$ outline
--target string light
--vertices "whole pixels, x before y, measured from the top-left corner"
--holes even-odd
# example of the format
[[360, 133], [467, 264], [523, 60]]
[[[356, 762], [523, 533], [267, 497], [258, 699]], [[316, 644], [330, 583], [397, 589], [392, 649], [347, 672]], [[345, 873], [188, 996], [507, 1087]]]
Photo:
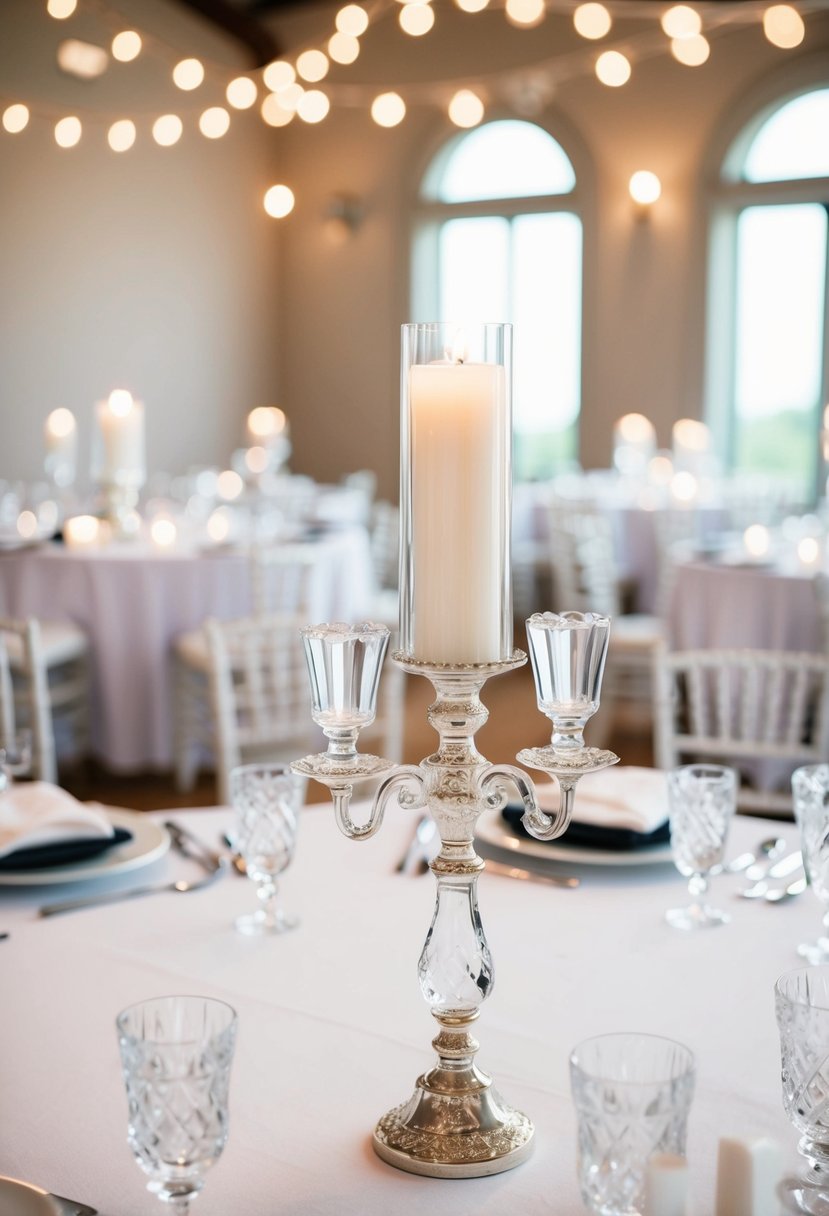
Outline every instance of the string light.
[[269, 92], [263, 100], [260, 111], [262, 117], [267, 124], [273, 127], [279, 127], [284, 126], [291, 122], [295, 113], [294, 109], [283, 106], [279, 94]]
[[708, 58], [710, 54], [710, 45], [705, 37], [701, 35], [671, 39], [671, 52], [675, 59], [684, 65], [693, 67], [702, 65]]
[[226, 97], [229, 104], [235, 109], [244, 110], [251, 108], [256, 102], [258, 95], [258, 89], [256, 83], [249, 77], [242, 76], [233, 79], [228, 84], [226, 90]]
[[320, 81], [328, 74], [329, 62], [327, 56], [321, 51], [312, 49], [303, 52], [298, 56], [296, 64], [296, 72], [301, 78], [310, 83], [315, 83]]
[[355, 37], [361, 36], [366, 30], [369, 24], [368, 12], [358, 4], [348, 4], [338, 11], [335, 20], [336, 29], [339, 33]]
[[290, 111], [295, 112], [298, 106], [300, 100], [305, 90], [298, 82], [296, 82], [280, 90], [277, 95], [279, 102], [283, 109]]
[[664, 33], [671, 39], [678, 39], [696, 36], [700, 34], [702, 27], [700, 15], [690, 6], [680, 4], [672, 7], [665, 11], [660, 18], [660, 23]]
[[129, 118], [117, 121], [110, 126], [107, 136], [108, 144], [112, 150], [119, 153], [129, 150], [136, 141], [136, 126]]
[[188, 58], [178, 62], [173, 69], [173, 80], [177, 87], [184, 91], [191, 91], [199, 87], [204, 80], [205, 72], [201, 61], [195, 58]]
[[435, 18], [431, 5], [423, 0], [411, 0], [401, 8], [398, 17], [398, 21], [401, 28], [404, 32], [413, 37], [420, 37], [429, 32], [434, 24]]
[[80, 119], [75, 116], [67, 116], [57, 122], [54, 129], [55, 142], [62, 148], [70, 148], [76, 146], [80, 140], [82, 133], [82, 125]]
[[28, 125], [30, 114], [28, 107], [21, 103], [16, 103], [7, 107], [4, 111], [2, 117], [2, 123], [5, 130], [12, 134], [20, 133]]
[[47, 7], [48, 14], [55, 19], [62, 20], [72, 16], [76, 9], [77, 5], [77, 0], [48, 0]]
[[609, 87], [621, 87], [629, 80], [631, 73], [631, 65], [626, 56], [616, 51], [607, 51], [599, 55], [596, 61], [595, 68], [596, 75], [599, 81]]
[[297, 104], [296, 112], [299, 118], [308, 123], [315, 124], [323, 120], [328, 114], [330, 107], [330, 101], [327, 95], [321, 90], [306, 90]]
[[455, 0], [456, 6], [461, 10], [470, 13], [474, 13], [482, 11], [488, 6], [490, 0]]
[[545, 18], [545, 0], [506, 0], [505, 9], [505, 14], [508, 20], [513, 25], [525, 28], [530, 28], [536, 26]]
[[338, 31], [329, 40], [327, 46], [329, 58], [340, 64], [345, 65], [353, 63], [359, 55], [360, 45], [357, 37]]
[[183, 122], [176, 114], [165, 114], [156, 119], [152, 128], [153, 139], [162, 147], [169, 147], [177, 143], [183, 133]]
[[284, 218], [293, 210], [295, 202], [295, 196], [288, 186], [280, 184], [270, 187], [266, 192], [264, 198], [264, 207], [266, 212], [274, 218]]
[[574, 11], [573, 18], [574, 28], [582, 37], [592, 40], [600, 39], [608, 33], [612, 23], [610, 13], [601, 3], [586, 3], [581, 5]]
[[206, 138], [213, 140], [218, 139], [226, 134], [230, 126], [230, 116], [227, 110], [219, 106], [214, 106], [207, 109], [202, 113], [199, 119], [199, 129]]
[[284, 60], [278, 60], [270, 63], [263, 69], [263, 80], [267, 88], [273, 92], [277, 92], [293, 83], [296, 79], [296, 73], [293, 65]]
[[406, 105], [402, 98], [395, 92], [387, 92], [376, 96], [371, 105], [371, 116], [374, 122], [381, 127], [391, 128], [400, 124], [406, 113]]
[[448, 115], [451, 121], [456, 125], [463, 128], [470, 128], [479, 124], [484, 116], [484, 105], [480, 98], [471, 90], [463, 89], [457, 92], [450, 101], [448, 108]]
[[78, 39], [68, 39], [61, 42], [57, 51], [57, 62], [62, 71], [84, 80], [94, 79], [102, 75], [107, 69], [109, 62], [109, 56], [104, 48]]
[[763, 27], [766, 38], [774, 45], [784, 49], [790, 49], [796, 47], [803, 41], [805, 34], [805, 26], [801, 16], [790, 4], [775, 4], [766, 9], [763, 16]]
[[111, 43], [111, 52], [113, 57], [120, 62], [131, 62], [140, 54], [143, 44], [140, 36], [135, 30], [126, 30], [116, 34]]

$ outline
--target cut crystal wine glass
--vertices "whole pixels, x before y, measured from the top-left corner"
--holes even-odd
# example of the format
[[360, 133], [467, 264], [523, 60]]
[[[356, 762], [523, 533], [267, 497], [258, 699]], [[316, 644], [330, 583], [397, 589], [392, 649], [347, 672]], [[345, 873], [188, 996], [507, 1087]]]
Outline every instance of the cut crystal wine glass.
[[228, 1086], [237, 1025], [236, 1011], [223, 1002], [200, 996], [166, 996], [145, 1001], [121, 1011], [116, 1021], [129, 1113], [128, 1142], [139, 1165], [149, 1177], [148, 1189], [182, 1216], [189, 1212], [189, 1201], [197, 1196], [205, 1184], [205, 1173], [222, 1154], [228, 1132]]
[[829, 764], [800, 767], [792, 776], [794, 814], [799, 828], [803, 861], [810, 887], [824, 908], [823, 933], [816, 941], [800, 944], [797, 952], [811, 964], [829, 963]]
[[727, 923], [730, 919], [726, 913], [710, 906], [705, 899], [710, 871], [722, 862], [729, 827], [736, 805], [737, 774], [733, 769], [718, 765], [692, 764], [673, 769], [668, 774], [670, 835], [674, 863], [681, 874], [687, 878], [692, 902], [688, 906], [669, 910], [665, 917], [672, 927], [684, 930], [708, 928]]
[[810, 1213], [814, 1216], [829, 1216], [829, 965], [799, 968], [780, 977], [775, 987], [775, 1008], [780, 1040], [783, 1102], [788, 1118], [801, 1135], [798, 1150], [808, 1164], [801, 1177], [787, 1177], [780, 1186], [780, 1197], [786, 1204], [786, 1211]]
[[305, 783], [286, 766], [271, 764], [252, 764], [236, 767], [230, 774], [231, 801], [236, 813], [235, 845], [245, 864], [247, 874], [254, 882], [262, 906], [254, 912], [238, 917], [235, 923], [238, 931], [248, 935], [277, 934], [296, 927], [298, 919], [285, 913], [277, 904], [277, 878], [290, 864], [295, 851], [299, 809]]

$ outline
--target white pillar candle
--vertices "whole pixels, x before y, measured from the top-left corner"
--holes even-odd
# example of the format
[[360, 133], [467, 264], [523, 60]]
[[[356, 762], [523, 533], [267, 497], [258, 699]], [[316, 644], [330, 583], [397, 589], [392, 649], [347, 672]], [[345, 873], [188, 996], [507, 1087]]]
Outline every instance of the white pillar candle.
[[778, 1216], [780, 1205], [775, 1192], [783, 1172], [781, 1149], [775, 1142], [764, 1138], [754, 1139], [722, 1138], [719, 1143], [717, 1167], [716, 1216]]
[[412, 647], [415, 658], [444, 663], [492, 662], [501, 659], [501, 626], [503, 602], [502, 532], [507, 523], [506, 380], [503, 365], [445, 361], [411, 365], [409, 385], [411, 410], [413, 621]]
[[97, 403], [96, 410], [98, 426], [102, 442], [102, 456], [98, 477], [102, 482], [132, 485], [142, 485], [145, 474], [144, 406], [142, 402], [133, 399], [132, 395], [125, 390], [114, 390], [106, 402]]

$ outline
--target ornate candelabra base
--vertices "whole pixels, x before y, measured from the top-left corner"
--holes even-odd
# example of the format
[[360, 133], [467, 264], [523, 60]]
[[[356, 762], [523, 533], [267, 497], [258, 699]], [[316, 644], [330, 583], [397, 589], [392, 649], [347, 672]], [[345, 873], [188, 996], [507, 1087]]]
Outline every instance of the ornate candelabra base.
[[491, 1078], [473, 1062], [479, 1044], [467, 1029], [478, 1015], [439, 1018], [441, 1030], [432, 1043], [439, 1056], [436, 1066], [418, 1078], [412, 1098], [380, 1118], [373, 1135], [373, 1149], [385, 1162], [408, 1172], [432, 1177], [463, 1178], [487, 1176], [508, 1170], [525, 1161], [532, 1152], [533, 1125], [526, 1115], [506, 1105], [492, 1085]]

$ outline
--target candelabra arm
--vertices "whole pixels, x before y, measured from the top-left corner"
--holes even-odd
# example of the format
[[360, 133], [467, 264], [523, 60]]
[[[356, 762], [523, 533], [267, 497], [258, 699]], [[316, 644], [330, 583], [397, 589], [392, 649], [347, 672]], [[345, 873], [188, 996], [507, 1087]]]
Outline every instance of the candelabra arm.
[[557, 838], [566, 830], [571, 818], [575, 783], [561, 782], [561, 797], [558, 811], [549, 815], [538, 806], [534, 784], [525, 772], [512, 765], [490, 766], [481, 783], [481, 789], [489, 809], [501, 810], [506, 803], [508, 795], [504, 782], [512, 784], [518, 792], [524, 807], [522, 822], [529, 833], [538, 839], [549, 840]]
[[350, 817], [350, 803], [353, 788], [351, 784], [333, 785], [329, 787], [333, 802], [336, 822], [342, 833], [352, 840], [366, 840], [373, 836], [381, 826], [386, 808], [392, 795], [396, 793], [398, 805], [403, 808], [425, 807], [427, 801], [424, 780], [419, 769], [414, 766], [398, 766], [393, 773], [383, 780], [374, 798], [368, 820], [363, 825], [356, 825]]

